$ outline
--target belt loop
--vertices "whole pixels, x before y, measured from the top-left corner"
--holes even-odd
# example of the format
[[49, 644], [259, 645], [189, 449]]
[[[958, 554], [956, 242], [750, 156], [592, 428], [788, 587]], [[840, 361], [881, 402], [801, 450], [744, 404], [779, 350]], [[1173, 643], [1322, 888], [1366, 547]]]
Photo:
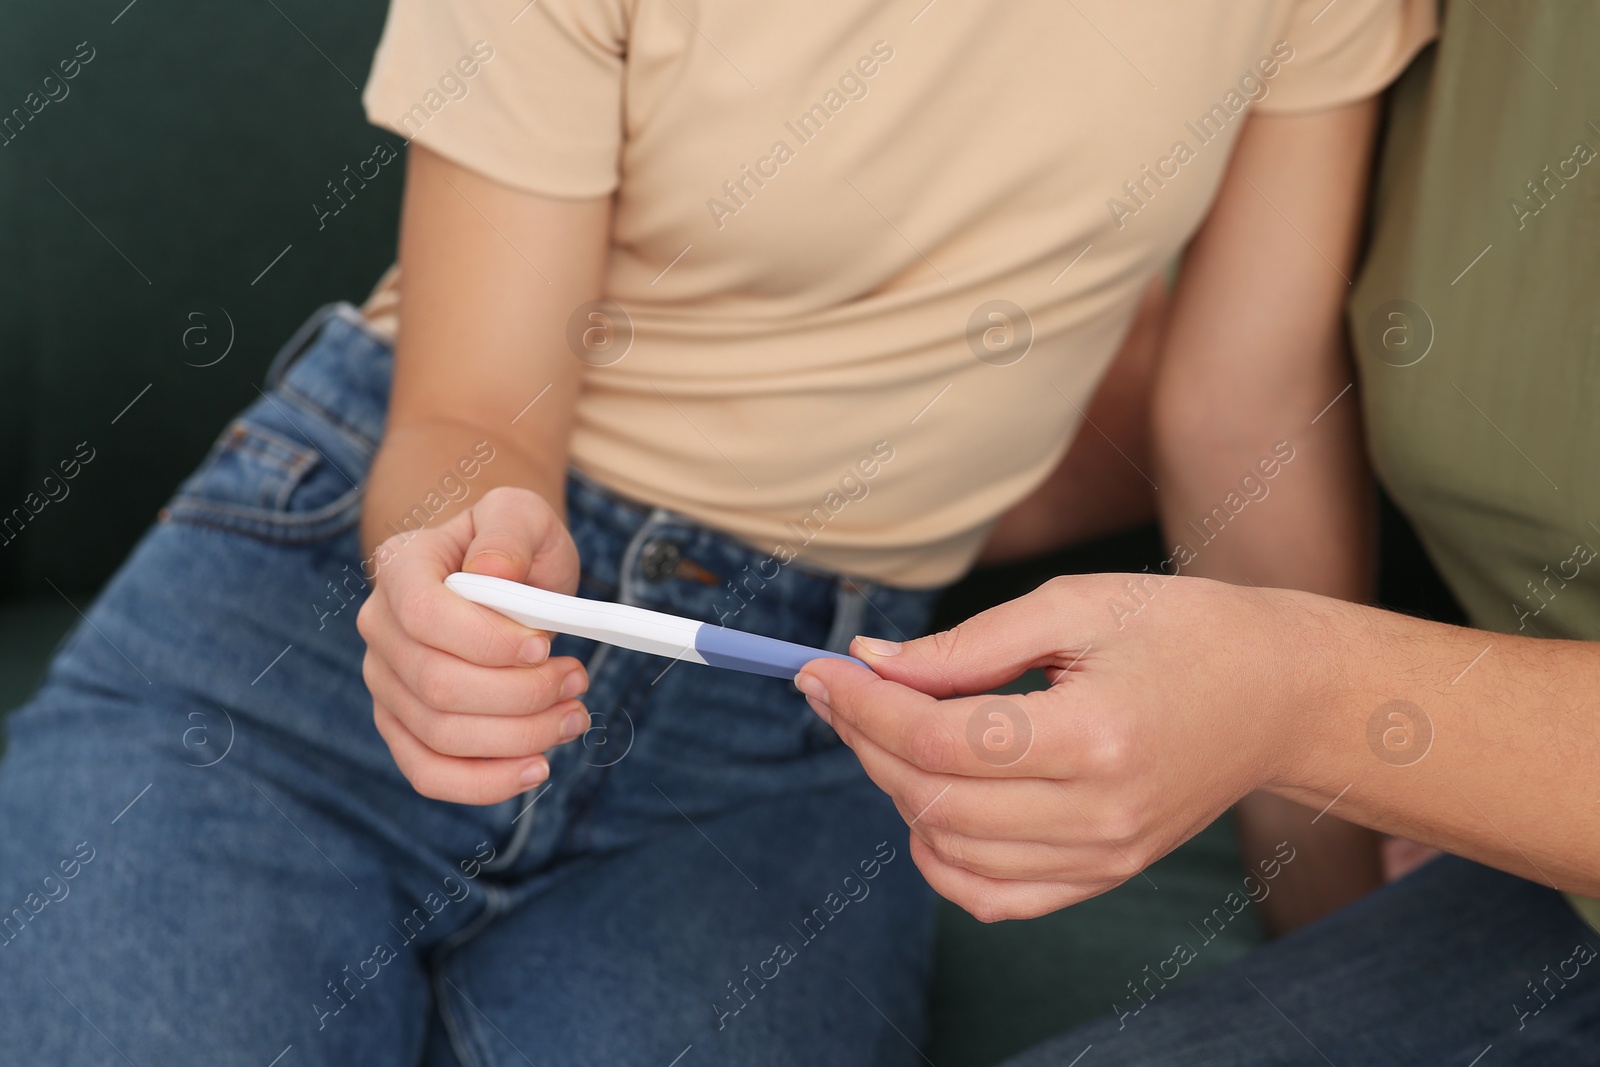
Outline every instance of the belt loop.
[[269, 391], [277, 388], [293, 363], [309, 348], [328, 321], [338, 315], [342, 306], [348, 306], [337, 302], [324, 305], [312, 314], [295, 332], [276, 354], [265, 375], [265, 385]]
[[644, 547], [658, 528], [672, 520], [672, 513], [666, 509], [658, 507], [653, 509], [634, 532], [627, 545], [618, 564], [617, 602], [638, 607], [633, 598], [632, 575]]
[[828, 637], [823, 647], [830, 651], [846, 653], [853, 637], [861, 633], [866, 609], [868, 605], [866, 590], [862, 587], [872, 584], [841, 577], [836, 586], [834, 619]]

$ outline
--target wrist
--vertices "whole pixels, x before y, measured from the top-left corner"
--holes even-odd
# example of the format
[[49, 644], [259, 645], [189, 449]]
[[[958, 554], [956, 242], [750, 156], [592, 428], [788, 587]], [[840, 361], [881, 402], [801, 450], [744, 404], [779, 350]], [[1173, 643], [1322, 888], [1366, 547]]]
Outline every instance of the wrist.
[[409, 538], [427, 528], [437, 527], [458, 513], [474, 506], [490, 490], [503, 485], [528, 489], [543, 498], [561, 521], [565, 521], [565, 469], [553, 463], [537, 463], [502, 437], [473, 424], [448, 419], [411, 420], [390, 426], [373, 460], [362, 505], [361, 536], [364, 553], [371, 554], [389, 537]]
[[1328, 757], [1340, 749], [1336, 741], [1341, 708], [1347, 703], [1352, 685], [1346, 635], [1356, 605], [1298, 590], [1264, 589], [1258, 591], [1258, 661], [1268, 664], [1270, 684], [1263, 688], [1267, 706], [1259, 710], [1267, 720], [1274, 740], [1260, 787], [1285, 794], [1321, 793], [1329, 776]]

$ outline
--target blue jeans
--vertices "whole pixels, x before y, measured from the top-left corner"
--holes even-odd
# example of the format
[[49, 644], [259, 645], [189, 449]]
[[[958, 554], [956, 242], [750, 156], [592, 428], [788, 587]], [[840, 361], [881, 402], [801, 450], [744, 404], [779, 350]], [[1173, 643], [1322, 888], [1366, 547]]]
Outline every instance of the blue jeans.
[[[471, 807], [423, 799], [398, 772], [373, 726], [354, 617], [367, 590], [357, 533], [362, 481], [384, 426], [391, 353], [347, 305], [317, 315], [274, 363], [266, 393], [229, 428], [58, 652], [40, 692], [9, 721], [10, 745], [0, 769], [0, 1061], [45, 1064], [348, 1065], [673, 1064], [918, 1063], [933, 900], [909, 858], [900, 817], [788, 682], [679, 663], [562, 636], [554, 650], [587, 661], [594, 729], [553, 753], [550, 782], [503, 805]], [[584, 565], [581, 592], [839, 650], [856, 631], [892, 638], [922, 632], [935, 594], [851, 582], [792, 564], [736, 601], [726, 584], [766, 555], [672, 513], [624, 500], [576, 474], [569, 483], [570, 524]]]
[[1555, 890], [1455, 857], [1444, 857], [1304, 930], [1168, 991], [1159, 977], [1172, 957], [1129, 977], [1134, 989], [1119, 990], [1115, 1016], [1050, 1041], [1008, 1062], [1007, 1067], [1188, 1067], [1327, 1067], [1549, 1067], [1600, 1062], [1600, 935], [1583, 923]]

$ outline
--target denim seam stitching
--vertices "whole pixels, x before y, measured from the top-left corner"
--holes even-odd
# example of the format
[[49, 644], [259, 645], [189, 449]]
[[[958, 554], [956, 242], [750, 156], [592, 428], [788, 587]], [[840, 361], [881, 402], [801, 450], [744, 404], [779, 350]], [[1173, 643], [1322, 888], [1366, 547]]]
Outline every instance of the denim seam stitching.
[[475, 1067], [488, 1064], [489, 1060], [480, 1053], [485, 1043], [480, 1036], [481, 1028], [473, 1017], [458, 1009], [456, 990], [450, 989], [444, 971], [436, 970], [432, 978], [433, 993], [453, 1051], [463, 1067]]
[[188, 493], [177, 495], [162, 511], [168, 520], [200, 525], [257, 536], [262, 539], [294, 543], [316, 540], [347, 530], [359, 522], [362, 491], [358, 486], [315, 512], [297, 513], [248, 508], [214, 501], [202, 496]]
[[[272, 466], [287, 477], [274, 499], [271, 509], [276, 512], [286, 511], [288, 499], [300, 482], [319, 460], [315, 453], [266, 428], [241, 422], [235, 424], [239, 429], [229, 431], [228, 439], [207, 465], [216, 465], [227, 454], [238, 454]], [[288, 453], [291, 458], [284, 461], [273, 449]]]
[[[510, 839], [506, 842], [504, 850], [489, 864], [484, 865], [484, 870], [496, 872], [507, 870], [515, 864], [526, 850], [527, 844], [537, 820], [537, 814], [530, 805], [521, 815], [512, 818], [522, 820], [520, 825], [512, 825]], [[531, 789], [517, 795], [512, 801], [519, 804]], [[546, 795], [542, 793], [529, 804], [535, 805]]]
[[[313, 450], [275, 431], [239, 417], [220, 436], [206, 465], [214, 465], [221, 457], [233, 452], [243, 453], [273, 465], [283, 472], [292, 476], [303, 475], [315, 462], [317, 458]], [[294, 458], [286, 462], [277, 453], [286, 453]]]
[[284, 398], [292, 400], [307, 413], [319, 418], [329, 427], [365, 456], [372, 457], [378, 446], [378, 442], [288, 382], [287, 378], [274, 391]]
[[314, 460], [314, 456], [301, 446], [274, 432], [254, 425], [247, 424], [241, 419], [235, 419], [217, 437], [208, 453], [186, 481], [201, 482], [229, 454], [245, 454], [275, 468], [281, 473], [290, 477], [302, 476], [310, 467], [309, 463], [298, 471], [264, 448], [251, 448], [244, 444], [245, 439], [255, 436], [296, 455], [295, 466], [303, 460]]
[[182, 493], [175, 496], [169, 508], [211, 513], [223, 518], [247, 521], [260, 521], [264, 525], [279, 526], [287, 530], [303, 529], [335, 520], [357, 503], [363, 492], [359, 485], [342, 494], [333, 501], [312, 511], [302, 512], [277, 511], [213, 500], [200, 494]]

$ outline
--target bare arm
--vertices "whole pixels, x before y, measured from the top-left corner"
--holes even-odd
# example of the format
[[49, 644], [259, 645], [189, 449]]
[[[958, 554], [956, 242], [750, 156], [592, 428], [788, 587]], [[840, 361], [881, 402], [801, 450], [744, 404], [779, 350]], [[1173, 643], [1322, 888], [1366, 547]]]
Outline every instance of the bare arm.
[[[1216, 202], [1184, 263], [1155, 381], [1153, 431], [1163, 524], [1172, 544], [1186, 543], [1196, 554], [1182, 571], [1238, 583], [1299, 588], [1359, 602], [1371, 594], [1372, 514], [1355, 396], [1341, 393], [1352, 380], [1344, 343], [1342, 311], [1354, 263], [1376, 106], [1370, 101], [1309, 115], [1253, 117], [1242, 134]], [[1235, 812], [1247, 864], [1271, 855], [1278, 842], [1289, 840], [1302, 858], [1262, 907], [1264, 924], [1278, 934], [1326, 914], [1382, 882], [1375, 834], [1262, 792], [1240, 801]]]
[[[370, 553], [413, 508], [479, 441], [489, 441], [497, 457], [474, 478], [470, 502], [495, 485], [521, 486], [539, 492], [560, 514], [574, 408], [584, 365], [565, 348], [565, 327], [571, 311], [600, 293], [610, 213], [610, 199], [566, 202], [511, 190], [415, 145], [410, 149], [400, 248], [403, 294], [388, 426], [367, 487], [362, 528], [364, 549]], [[444, 522], [467, 502], [453, 502], [433, 521]], [[521, 409], [548, 387], [532, 409]]]
[[[1182, 576], [1160, 585], [1157, 604], [1120, 625], [1108, 619], [1106, 600], [1121, 595], [1125, 575], [1066, 576], [942, 633], [898, 646], [858, 639], [851, 647], [873, 670], [836, 660], [813, 660], [796, 682], [897, 804], [912, 831], [911, 855], [935, 889], [983, 919], [1031, 917], [1084, 899], [1122, 882], [1204, 826], [1247, 791], [1261, 789], [1578, 894], [1600, 897], [1600, 808], [1593, 795], [1600, 754], [1595, 694], [1600, 692], [1600, 643], [1534, 639], [1447, 626], [1298, 591], [1253, 589]], [[999, 761], [967, 738], [973, 721], [1022, 724], [1016, 758]], [[1004, 716], [989, 691], [1030, 668], [1044, 668], [1054, 682], [1049, 690], [1005, 697]], [[1282, 877], [1301, 862], [1285, 854]]]
[[[1175, 540], [1201, 541], [1193, 568], [1250, 580], [1257, 588], [1194, 577], [1150, 578], [1147, 602], [1130, 604], [1128, 575], [1065, 576], [940, 634], [902, 644], [856, 639], [851, 648], [872, 670], [837, 660], [813, 660], [796, 683], [900, 808], [912, 835], [910, 854], [936, 890], [985, 920], [1035, 916], [1103, 892], [1141, 870], [1246, 795], [1259, 790], [1584, 895], [1600, 897], [1600, 808], [1592, 794], [1600, 761], [1600, 643], [1541, 640], [1440, 625], [1334, 598], [1366, 593], [1366, 555], [1346, 551], [1367, 541], [1350, 397], [1317, 416], [1349, 380], [1326, 361], [1338, 324], [1330, 312], [1326, 334], [1285, 332], [1279, 310], [1319, 296], [1284, 288], [1296, 271], [1287, 244], [1255, 244], [1259, 270], [1241, 246], [1220, 259], [1221, 225], [1252, 193], [1289, 218], [1335, 263], [1347, 263], [1354, 222], [1319, 230], [1299, 198], [1320, 179], [1269, 152], [1254, 121], [1239, 159], [1309, 184], [1229, 181], [1190, 263], [1234, 264], [1236, 293], [1193, 279], [1187, 316], [1170, 327], [1212, 341], [1163, 369], [1162, 404], [1184, 400], [1176, 371], [1209, 368], [1188, 378], [1188, 422], [1168, 416], [1162, 429], [1164, 508], [1182, 525], [1276, 439], [1293, 442], [1297, 456], [1275, 473], [1271, 495], [1238, 509], [1212, 538], [1173, 526]], [[1051, 688], [996, 700], [991, 691], [1030, 669], [1045, 669]], [[1265, 344], [1226, 333], [1228, 320], [1265, 324]], [[1231, 410], [1251, 416], [1240, 431], [1199, 416]], [[1311, 122], [1361, 124], [1358, 109], [1306, 117]], [[1288, 878], [1303, 864], [1290, 853], [1265, 876]], [[997, 748], [974, 739], [974, 725], [994, 724]], [[1233, 449], [1240, 463], [1233, 471], [1205, 460]], [[1320, 295], [1325, 313], [1341, 299], [1342, 280]], [[1235, 357], [1252, 352], [1262, 364], [1253, 380]], [[1285, 352], [1308, 359], [1298, 376], [1285, 370]], [[1329, 595], [1261, 586], [1305, 584]], [[1289, 137], [1280, 147], [1288, 157], [1306, 146]], [[1343, 156], [1323, 166], [1362, 168]], [[1247, 224], [1232, 234], [1269, 236]]]
[[1600, 807], [1593, 796], [1600, 763], [1600, 725], [1595, 705], [1600, 689], [1600, 644], [1491, 634], [1292, 593], [1275, 594], [1292, 622], [1274, 653], [1287, 661], [1306, 654], [1295, 686], [1303, 701], [1284, 724], [1297, 738], [1291, 760], [1268, 789], [1317, 809], [1333, 803], [1351, 820], [1441, 848], [1564, 890], [1600, 897]]
[[[589, 723], [579, 697], [589, 684], [582, 664], [570, 657], [550, 657], [550, 638], [457, 597], [443, 581], [459, 569], [574, 593], [580, 569], [575, 546], [564, 524], [564, 478], [583, 363], [565, 345], [566, 321], [579, 305], [600, 293], [610, 200], [563, 201], [510, 190], [414, 145], [409, 159], [401, 238], [402, 300], [388, 427], [372, 470], [363, 510], [362, 539], [377, 566], [378, 581], [356, 620], [368, 647], [362, 674], [373, 696], [374, 721], [402, 772], [426, 796], [466, 803], [497, 803], [530, 788], [549, 776], [545, 750], [581, 735]], [[437, 491], [464, 458], [483, 457], [466, 492], [449, 501]]]
[[[1180, 277], [1156, 379], [1153, 426], [1161, 516], [1171, 538], [1193, 546], [1196, 556], [1183, 572], [1237, 582], [1302, 589], [1359, 601], [1370, 596], [1372, 553], [1370, 492], [1355, 400], [1349, 393], [1332, 403], [1352, 380], [1344, 343], [1342, 313], [1357, 244], [1376, 104], [1370, 101], [1308, 115], [1253, 117], [1246, 127], [1208, 220], [1192, 244]], [[1284, 441], [1294, 456], [1269, 480], [1256, 465]], [[1257, 501], [1239, 482], [1250, 473], [1269, 495]], [[1248, 502], [1235, 516], [1226, 500], [1230, 492]]]

